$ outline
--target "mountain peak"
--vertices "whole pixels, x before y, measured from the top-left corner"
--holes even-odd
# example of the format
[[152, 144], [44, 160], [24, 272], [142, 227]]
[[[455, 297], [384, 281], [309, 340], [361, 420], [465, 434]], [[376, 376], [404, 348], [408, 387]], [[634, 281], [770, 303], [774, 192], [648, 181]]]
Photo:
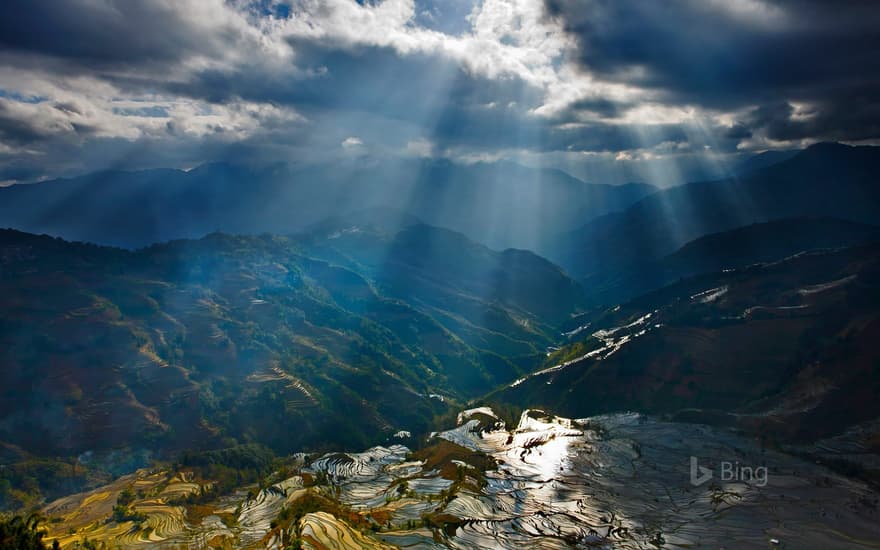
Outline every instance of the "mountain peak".
[[844, 151], [854, 149], [855, 147], [842, 143], [830, 141], [820, 142], [811, 145], [804, 149], [804, 152], [814, 152], [812, 153], [831, 151]]
[[880, 153], [880, 147], [868, 145], [855, 146], [837, 142], [820, 142], [810, 146], [791, 158], [788, 162], [801, 163], [806, 163], [810, 170], [815, 169], [825, 170], [830, 169], [835, 170], [850, 169], [863, 163], [874, 163]]

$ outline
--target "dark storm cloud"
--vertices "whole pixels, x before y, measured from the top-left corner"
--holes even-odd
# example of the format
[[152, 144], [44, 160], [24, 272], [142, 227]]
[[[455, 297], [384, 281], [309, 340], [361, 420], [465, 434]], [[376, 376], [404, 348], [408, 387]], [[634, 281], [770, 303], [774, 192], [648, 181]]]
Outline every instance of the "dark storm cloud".
[[42, 140], [52, 136], [53, 132], [39, 127], [31, 121], [24, 117], [20, 116], [11, 109], [6, 102], [0, 100], [0, 143], [20, 145], [26, 144]]
[[841, 101], [837, 102], [828, 101], [807, 109], [803, 112], [798, 112], [793, 105], [787, 102], [769, 103], [758, 107], [750, 111], [745, 118], [745, 124], [751, 127], [763, 129], [770, 139], [781, 141], [796, 140], [806, 136], [820, 136], [824, 139], [837, 141], [873, 139], [880, 135], [880, 102], [875, 98], [865, 98], [858, 100]]
[[574, 102], [569, 106], [568, 115], [583, 113], [590, 115], [597, 115], [603, 117], [614, 117], [619, 115], [625, 108], [634, 106], [631, 104], [627, 104], [610, 100], [605, 98], [593, 98], [591, 99], [582, 99]]
[[[8, 51], [46, 56], [78, 65], [101, 68], [173, 62], [195, 52], [213, 53], [223, 46], [192, 21], [181, 17], [181, 13], [174, 9], [174, 3], [118, 0], [99, 2], [88, 0], [4, 0], [0, 20], [0, 47]], [[234, 40], [234, 30], [230, 29], [229, 39]]]
[[[733, 0], [724, 3], [699, 0], [656, 2], [609, 0], [544, 0], [548, 15], [558, 21], [577, 41], [576, 59], [587, 71], [602, 78], [659, 91], [668, 103], [689, 104], [721, 109], [734, 109], [751, 105], [766, 105], [778, 111], [780, 103], [809, 102], [816, 105], [817, 122], [781, 124], [780, 118], [757, 115], [748, 122], [754, 124], [767, 123], [769, 133], [783, 139], [815, 138], [860, 139], [877, 136], [877, 105], [880, 86], [880, 6], [874, 1], [831, 2], [814, 0], [783, 1]], [[859, 116], [846, 116], [846, 109], [856, 110]]]
[[725, 138], [737, 140], [750, 138], [753, 134], [745, 124], [741, 123], [737, 123], [723, 130], [720, 134]]
[[562, 19], [565, 28], [579, 41], [579, 59], [591, 72], [643, 86], [661, 88], [681, 97], [701, 99], [705, 102], [739, 102], [741, 94], [770, 95], [808, 91], [855, 89], [877, 84], [880, 46], [880, 10], [875, 2], [767, 2], [767, 13], [737, 13], [736, 2], [731, 1], [722, 10], [717, 3], [696, 0], [664, 2], [593, 0], [546, 0], [548, 15]]

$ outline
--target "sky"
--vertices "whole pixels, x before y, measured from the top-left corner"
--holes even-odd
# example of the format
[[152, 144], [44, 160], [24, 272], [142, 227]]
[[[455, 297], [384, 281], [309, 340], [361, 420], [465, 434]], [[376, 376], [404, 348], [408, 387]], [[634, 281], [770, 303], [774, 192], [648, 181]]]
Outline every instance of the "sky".
[[509, 160], [535, 166], [553, 166], [596, 183], [646, 182], [662, 186], [725, 173], [743, 156], [765, 150], [799, 148], [821, 140], [876, 144], [880, 136], [880, 8], [875, 1], [764, 0], [274, 0], [5, 0], [0, 7], [0, 181], [5, 184], [74, 175], [109, 168], [193, 167], [206, 162], [317, 164], [375, 158], [443, 158], [465, 163]]

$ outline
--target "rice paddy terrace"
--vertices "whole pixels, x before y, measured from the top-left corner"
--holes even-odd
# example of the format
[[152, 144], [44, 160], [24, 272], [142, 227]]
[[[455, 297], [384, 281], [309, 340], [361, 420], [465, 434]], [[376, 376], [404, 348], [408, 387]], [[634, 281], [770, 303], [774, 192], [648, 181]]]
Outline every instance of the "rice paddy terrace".
[[[264, 486], [244, 486], [204, 503], [195, 497], [208, 491], [211, 481], [187, 470], [141, 470], [91, 492], [70, 496], [51, 503], [43, 510], [51, 519], [48, 541], [56, 537], [65, 549], [86, 538], [120, 548], [282, 548], [298, 544], [305, 548], [520, 548], [524, 545], [543, 548], [879, 548], [880, 518], [877, 493], [866, 485], [838, 475], [814, 463], [759, 447], [751, 441], [706, 426], [663, 422], [635, 414], [619, 414], [572, 420], [533, 410], [524, 412], [515, 428], [509, 428], [486, 406], [461, 413], [457, 428], [433, 434], [418, 452], [398, 444], [375, 447], [360, 453], [332, 453], [317, 457], [296, 456]], [[712, 472], [711, 478], [698, 484], [692, 483], [691, 460]], [[136, 495], [121, 518], [114, 507], [125, 490]]]

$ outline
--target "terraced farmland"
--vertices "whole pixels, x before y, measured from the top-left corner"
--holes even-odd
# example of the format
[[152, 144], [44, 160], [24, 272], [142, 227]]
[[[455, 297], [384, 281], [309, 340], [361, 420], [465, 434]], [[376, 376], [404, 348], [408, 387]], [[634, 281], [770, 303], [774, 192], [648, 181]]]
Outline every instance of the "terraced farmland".
[[[490, 408], [482, 407], [460, 413], [457, 427], [436, 434], [416, 453], [401, 445], [375, 447], [360, 453], [329, 453], [304, 462], [302, 455], [290, 458], [295, 474], [262, 488], [242, 487], [205, 504], [186, 504], [212, 483], [187, 471], [161, 472], [142, 470], [95, 491], [61, 499], [44, 509], [54, 519], [49, 536], [68, 548], [85, 537], [121, 548], [283, 548], [297, 540], [308, 549], [455, 548], [618, 548], [631, 549], [717, 547], [732, 543], [753, 547], [772, 545], [796, 548], [821, 540], [824, 548], [875, 548], [880, 532], [876, 492], [863, 484], [837, 475], [813, 463], [762, 448], [734, 434], [699, 425], [663, 422], [635, 414], [619, 414], [572, 420], [532, 410], [523, 413], [516, 427], [509, 430]], [[139, 495], [130, 508], [145, 518], [138, 521], [112, 521], [113, 504], [125, 488], [133, 488]], [[692, 483], [691, 456], [714, 473], [707, 483]], [[741, 475], [745, 468], [766, 468], [765, 478]], [[735, 465], [737, 475], [725, 477], [725, 463]]]

